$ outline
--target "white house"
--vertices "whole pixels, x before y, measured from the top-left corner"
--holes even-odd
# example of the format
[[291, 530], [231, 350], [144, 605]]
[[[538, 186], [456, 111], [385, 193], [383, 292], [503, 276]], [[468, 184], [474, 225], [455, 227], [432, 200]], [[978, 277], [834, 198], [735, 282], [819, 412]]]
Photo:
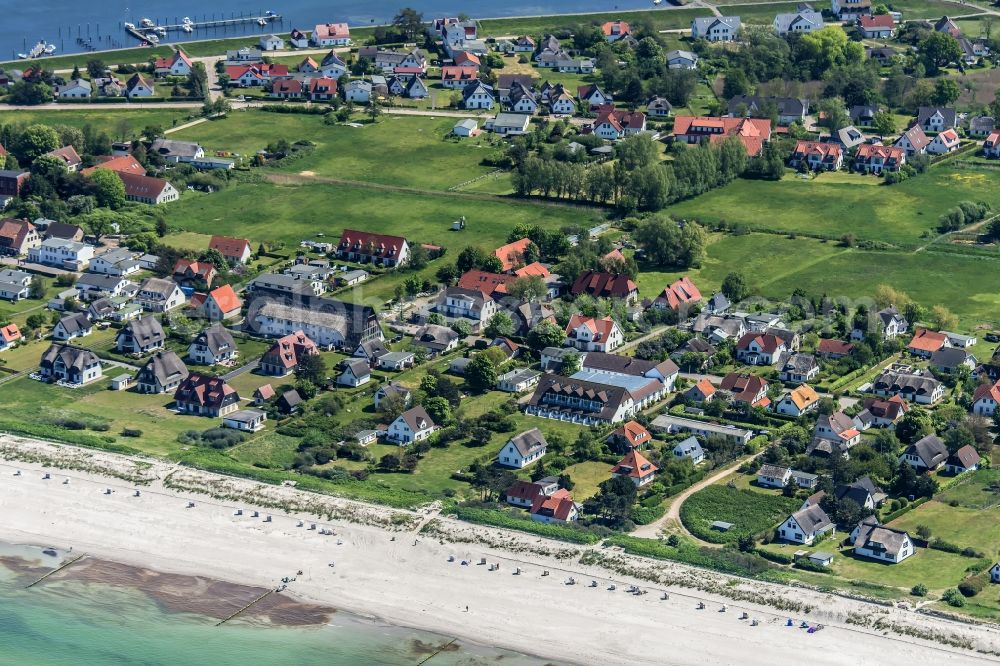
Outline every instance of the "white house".
[[255, 409], [247, 409], [230, 413], [223, 417], [223, 425], [226, 427], [247, 432], [257, 432], [265, 427], [264, 423], [267, 419], [266, 412]]
[[271, 51], [282, 50], [284, 47], [284, 40], [273, 34], [268, 34], [270, 35], [261, 36], [259, 42], [259, 46], [262, 51]]
[[978, 386], [974, 394], [971, 410], [973, 414], [985, 417], [992, 417], [997, 408], [1000, 403], [1000, 380], [992, 384], [983, 384]]
[[667, 52], [666, 57], [667, 64], [669, 69], [687, 69], [692, 70], [697, 68], [699, 57], [694, 52], [683, 50], [672, 50]]
[[740, 17], [712, 16], [695, 18], [691, 24], [691, 39], [698, 39], [703, 38], [715, 42], [721, 41], [728, 42], [735, 41], [740, 31], [741, 21]]
[[38, 263], [68, 270], [79, 271], [85, 269], [94, 256], [94, 247], [83, 243], [54, 237], [45, 240], [37, 247], [30, 248], [28, 254], [28, 261], [32, 263]]
[[874, 516], [870, 516], [860, 522], [852, 531], [849, 538], [854, 547], [854, 555], [884, 562], [897, 563], [915, 554], [916, 549], [907, 532], [881, 525]]
[[758, 470], [757, 480], [757, 484], [762, 487], [783, 488], [788, 482], [791, 477], [792, 469], [785, 467], [765, 464]]
[[477, 80], [468, 84], [463, 90], [463, 108], [468, 110], [485, 109], [492, 109], [496, 102], [494, 92], [491, 86], [489, 86]]
[[633, 448], [611, 469], [612, 476], [621, 476], [628, 477], [636, 487], [641, 487], [654, 481], [658, 467], [645, 458], [638, 450]]
[[591, 351], [610, 352], [621, 346], [624, 342], [624, 333], [612, 317], [605, 317], [598, 319], [577, 313], [572, 316], [566, 329], [567, 339], [566, 344], [582, 351]]
[[817, 408], [820, 400], [818, 394], [811, 387], [806, 384], [802, 384], [786, 394], [777, 404], [776, 411], [780, 414], [797, 417], [802, 415]]
[[140, 285], [134, 301], [148, 312], [165, 312], [183, 305], [186, 301], [185, 295], [178, 284], [169, 279], [155, 278], [146, 278]]
[[437, 428], [432, 420], [423, 407], [418, 406], [405, 411], [389, 426], [386, 437], [391, 442], [403, 445], [424, 440], [430, 437]]
[[328, 23], [326, 24], [318, 24], [315, 26], [311, 36], [311, 41], [314, 46], [345, 46], [351, 43], [349, 27], [346, 23]]
[[1000, 583], [1000, 563], [995, 563], [989, 571], [991, 580], [991, 582], [996, 583]]
[[501, 391], [511, 393], [521, 393], [528, 390], [538, 384], [541, 375], [538, 371], [527, 369], [520, 369], [510, 371], [501, 375], [497, 379], [496, 388]]
[[464, 137], [471, 137], [476, 136], [479, 132], [478, 124], [476, 120], [470, 118], [459, 121], [453, 128], [452, 132], [455, 136]]
[[941, 439], [934, 435], [927, 435], [905, 449], [900, 459], [915, 468], [918, 472], [926, 470], [935, 470], [945, 462], [949, 455], [947, 447]]
[[959, 137], [955, 129], [950, 128], [939, 133], [928, 145], [926, 149], [928, 153], [937, 155], [946, 154], [958, 150], [960, 143]]
[[508, 440], [498, 455], [498, 464], [503, 466], [521, 469], [543, 457], [546, 453], [547, 443], [539, 428], [534, 428], [518, 434]]
[[125, 248], [115, 248], [95, 257], [89, 263], [88, 270], [95, 273], [116, 276], [124, 276], [140, 271], [140, 265], [131, 252]]
[[676, 444], [672, 451], [674, 456], [678, 460], [689, 459], [696, 465], [704, 461], [705, 456], [702, 448], [699, 442], [693, 435]]
[[53, 328], [52, 334], [53, 340], [67, 341], [88, 335], [92, 332], [93, 325], [90, 319], [84, 313], [73, 313], [63, 316], [59, 320]]
[[357, 387], [366, 383], [371, 380], [370, 366], [365, 360], [357, 358], [350, 358], [342, 361], [339, 365], [340, 374], [338, 374], [336, 380], [339, 385], [353, 387]]
[[350, 102], [361, 103], [367, 103], [370, 99], [372, 91], [372, 84], [367, 81], [358, 79], [348, 82], [344, 87], [345, 99]]
[[835, 530], [835, 525], [819, 505], [809, 505], [790, 515], [782, 525], [777, 529], [777, 533], [780, 538], [795, 543], [810, 545], [819, 537], [827, 533]]

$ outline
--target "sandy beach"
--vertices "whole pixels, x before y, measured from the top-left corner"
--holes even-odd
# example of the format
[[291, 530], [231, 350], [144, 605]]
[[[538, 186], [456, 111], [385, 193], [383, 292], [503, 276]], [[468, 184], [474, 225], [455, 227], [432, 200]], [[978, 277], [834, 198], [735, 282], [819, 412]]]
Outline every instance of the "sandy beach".
[[[517, 533], [472, 526], [429, 513], [414, 514], [199, 472], [156, 461], [137, 462], [120, 456], [6, 436], [0, 437], [0, 541], [60, 547], [111, 561], [168, 573], [205, 576], [228, 582], [271, 588], [294, 576], [285, 593], [297, 599], [411, 627], [572, 664], [802, 664], [846, 664], [860, 655], [877, 655], [878, 664], [977, 664], [999, 660], [1000, 632], [991, 627], [964, 624], [806, 590], [741, 580], [680, 565], [615, 554], [619, 565], [658, 571], [686, 584], [669, 587], [578, 562], [586, 549]], [[906, 635], [907, 629], [944, 636], [976, 647], [973, 651]], [[278, 503], [315, 510], [289, 514], [275, 508]], [[797, 627], [803, 620], [825, 628], [813, 634]], [[783, 610], [754, 602], [765, 599], [801, 610]], [[216, 497], [177, 489], [211, 488]], [[633, 583], [648, 593], [637, 595], [625, 591]], [[433, 519], [433, 533], [419, 533], [420, 528]], [[760, 625], [739, 618], [744, 611]], [[726, 594], [706, 592], [714, 585]]]

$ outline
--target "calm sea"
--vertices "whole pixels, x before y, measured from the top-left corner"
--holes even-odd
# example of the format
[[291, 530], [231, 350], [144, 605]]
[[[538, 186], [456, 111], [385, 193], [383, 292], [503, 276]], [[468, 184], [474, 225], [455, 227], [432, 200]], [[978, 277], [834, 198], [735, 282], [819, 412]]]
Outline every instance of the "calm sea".
[[[191, 613], [165, 612], [146, 595], [130, 587], [69, 580], [47, 583], [25, 590], [25, 580], [0, 565], [0, 663], [24, 666], [226, 666], [289, 665], [303, 666], [416, 665], [429, 655], [428, 646], [441, 646], [450, 640], [437, 635], [408, 629], [380, 626], [344, 613], [337, 612], [329, 624], [310, 627], [275, 627], [236, 621], [216, 628], [214, 619]], [[500, 663], [509, 666], [539, 666], [546, 662], [501, 650], [463, 645], [458, 651], [441, 653], [427, 660], [427, 666], [483, 666]], [[19, 549], [32, 561], [38, 555], [20, 547], [0, 546], [0, 555], [19, 554]]]
[[163, 24], [179, 24], [186, 15], [194, 21], [243, 15], [259, 16], [270, 9], [284, 17], [281, 23], [266, 27], [253, 24], [236, 27], [201, 30], [187, 35], [182, 32], [170, 32], [170, 41], [219, 38], [278, 31], [287, 32], [294, 27], [309, 29], [317, 23], [346, 21], [353, 26], [388, 23], [401, 6], [413, 6], [428, 19], [441, 15], [455, 15], [458, 11], [479, 18], [564, 13], [608, 11], [619, 9], [652, 8], [652, 0], [509, 0], [503, 3], [484, 0], [466, 0], [460, 3], [437, 0], [286, 0], [276, 2], [237, 0], [175, 0], [158, 2], [150, 0], [104, 0], [85, 2], [78, 0], [37, 0], [33, 2], [16, 3], [16, 11], [6, 11], [0, 24], [0, 61], [25, 50], [42, 39], [58, 47], [58, 54], [84, 51], [77, 39], [89, 39], [92, 45], [100, 49], [137, 46], [137, 40], [127, 36], [122, 27], [123, 22], [138, 24], [141, 18], [147, 17]]

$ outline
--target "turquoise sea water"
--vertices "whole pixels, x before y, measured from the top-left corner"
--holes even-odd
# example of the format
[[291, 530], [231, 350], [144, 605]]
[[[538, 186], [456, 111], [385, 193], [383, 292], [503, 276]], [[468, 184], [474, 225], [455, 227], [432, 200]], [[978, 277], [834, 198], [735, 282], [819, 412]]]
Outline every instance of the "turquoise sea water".
[[[0, 566], [0, 664], [32, 666], [137, 666], [191, 666], [314, 665], [335, 666], [361, 664], [416, 665], [429, 656], [427, 646], [441, 646], [451, 639], [410, 629], [379, 626], [357, 617], [337, 612], [328, 625], [308, 627], [276, 627], [236, 621], [217, 628], [214, 619], [191, 613], [166, 612], [144, 593], [130, 587], [65, 580], [24, 589], [25, 579]], [[457, 651], [444, 652], [429, 659], [426, 666], [474, 666], [499, 663], [512, 666], [539, 666], [543, 661], [500, 650], [464, 645]]]

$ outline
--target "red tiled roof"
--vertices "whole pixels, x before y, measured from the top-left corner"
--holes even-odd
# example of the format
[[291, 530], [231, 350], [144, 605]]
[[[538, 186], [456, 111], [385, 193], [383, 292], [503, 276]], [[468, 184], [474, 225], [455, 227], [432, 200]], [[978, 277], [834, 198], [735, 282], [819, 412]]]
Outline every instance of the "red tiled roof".
[[327, 24], [318, 24], [314, 27], [313, 38], [315, 40], [326, 38], [339, 39], [345, 39], [349, 37], [349, 27], [347, 23], [329, 23]]
[[466, 67], [458, 66], [445, 66], [441, 68], [441, 81], [457, 81], [470, 82], [478, 79], [479, 76], [478, 71]]
[[193, 402], [203, 406], [212, 407], [221, 406], [225, 398], [237, 392], [220, 377], [211, 377], [192, 372], [180, 385], [175, 392], [175, 400], [187, 403]]
[[226, 313], [235, 311], [241, 308], [242, 302], [231, 286], [227, 284], [211, 291], [209, 295], [215, 302], [221, 312]]
[[673, 132], [675, 136], [683, 136], [708, 137], [710, 142], [715, 143], [731, 136], [736, 136], [740, 139], [750, 156], [756, 156], [761, 152], [764, 142], [769, 141], [772, 130], [770, 119], [744, 118], [721, 118], [698, 116], [676, 116]]
[[671, 284], [657, 297], [657, 301], [665, 301], [670, 309], [677, 310], [681, 305], [698, 302], [702, 299], [701, 293], [687, 275], [683, 277]]
[[464, 67], [464, 64], [472, 64], [478, 67], [481, 65], [481, 61], [479, 57], [473, 53], [466, 51], [459, 51], [454, 54], [453, 59], [456, 65]]
[[639, 479], [643, 478], [658, 471], [658, 467], [653, 464], [635, 449], [631, 449], [611, 470], [612, 475], [622, 475]]
[[973, 404], [984, 398], [989, 398], [998, 403], [1000, 403], [1000, 379], [992, 385], [988, 384], [982, 384], [977, 387], [972, 400]]
[[536, 496], [532, 505], [531, 512], [533, 514], [543, 513], [560, 520], [566, 521], [569, 517], [574, 505], [572, 498], [569, 492], [564, 489], [560, 489], [548, 496], [542, 495]]
[[303, 87], [301, 80], [291, 79], [283, 79], [274, 82], [272, 85], [272, 93], [277, 94], [301, 94]]
[[79, 165], [82, 161], [78, 153], [72, 145], [68, 145], [46, 153], [46, 155], [56, 157], [61, 159], [65, 162], [67, 166]]
[[126, 194], [128, 196], [147, 198], [156, 198], [169, 184], [168, 180], [125, 172], [116, 172], [119, 177], [123, 182]]
[[633, 420], [627, 422], [615, 430], [613, 434], [628, 442], [633, 447], [638, 447], [651, 440], [651, 435], [647, 429], [637, 422]]
[[506, 285], [514, 281], [517, 276], [505, 274], [492, 273], [478, 270], [470, 270], [463, 274], [459, 279], [457, 286], [464, 289], [476, 290], [487, 295], [494, 293], [506, 293]]
[[263, 399], [269, 399], [275, 396], [275, 391], [271, 384], [266, 384], [256, 389], [253, 396]]
[[644, 113], [636, 111], [634, 112], [612, 108], [601, 110], [592, 127], [596, 128], [606, 123], [611, 125], [617, 132], [623, 132], [627, 129], [633, 128], [639, 130], [645, 126], [646, 118]]
[[0, 336], [8, 344], [21, 338], [22, 334], [16, 324], [12, 323], [6, 326], [0, 327]]
[[799, 140], [793, 152], [796, 156], [800, 155], [804, 156], [815, 155], [823, 159], [830, 158], [836, 160], [840, 158], [843, 153], [841, 145], [835, 142], [826, 142]]
[[337, 92], [338, 86], [336, 79], [321, 77], [310, 80], [309, 89], [310, 94], [329, 94], [333, 95]]
[[938, 138], [948, 146], [958, 144], [960, 140], [955, 129], [951, 128], [939, 133]]
[[350, 229], [345, 229], [342, 233], [339, 248], [344, 251], [352, 251], [381, 258], [397, 258], [401, 249], [406, 242], [404, 237], [378, 234]]
[[212, 236], [209, 245], [209, 249], [213, 249], [219, 251], [226, 259], [241, 259], [250, 247], [249, 240], [223, 236]]
[[598, 336], [594, 340], [605, 342], [611, 334], [616, 324], [613, 318], [609, 316], [598, 319], [586, 316], [577, 312], [572, 316], [566, 329], [567, 336], [581, 326], [585, 326]]
[[605, 36], [609, 36], [616, 34], [624, 35], [630, 33], [630, 27], [628, 23], [620, 20], [616, 21], [606, 22], [602, 24], [601, 29]]
[[215, 267], [211, 263], [194, 261], [186, 259], [179, 259], [173, 269], [173, 275], [196, 276], [209, 281], [216, 271]]
[[81, 173], [84, 175], [89, 175], [98, 169], [106, 169], [121, 173], [130, 173], [138, 175], [145, 175], [146, 171], [145, 167], [140, 163], [131, 155], [124, 155], [122, 156], [102, 156], [97, 158], [98, 162], [95, 166], [83, 169]]
[[271, 365], [279, 365], [287, 369], [297, 367], [300, 358], [306, 354], [317, 353], [316, 344], [300, 330], [278, 339], [262, 358], [262, 362]]
[[494, 250], [494, 255], [501, 260], [503, 266], [502, 271], [508, 271], [523, 263], [523, 255], [527, 248], [533, 242], [527, 238], [523, 238], [519, 240], [502, 246]]
[[713, 384], [706, 378], [702, 378], [697, 382], [695, 386], [704, 397], [709, 397], [715, 394], [716, 390]]
[[894, 159], [898, 162], [905, 157], [905, 150], [899, 147], [874, 144], [863, 144], [857, 148], [856, 158], [869, 160], [879, 156], [884, 160]]
[[769, 334], [751, 333], [744, 334], [735, 347], [742, 350], [747, 349], [752, 342], [756, 342], [764, 353], [773, 354], [779, 347], [784, 345], [784, 341], [776, 336]]
[[770, 401], [766, 398], [754, 404], [753, 401], [762, 391], [766, 390], [769, 382], [755, 375], [747, 373], [730, 373], [725, 377], [720, 385], [721, 388], [732, 393], [735, 400], [743, 402], [750, 402], [755, 406], [761, 406]]
[[573, 284], [570, 290], [574, 296], [586, 293], [596, 297], [606, 297], [631, 298], [637, 291], [637, 285], [626, 275], [615, 275], [594, 271], [584, 271]]
[[821, 339], [818, 346], [818, 352], [821, 354], [848, 355], [854, 348], [854, 344], [843, 341], [834, 339]]
[[514, 271], [514, 275], [518, 277], [533, 276], [538, 276], [543, 278], [548, 277], [551, 275], [550, 271], [538, 261], [515, 270]]
[[919, 351], [932, 352], [937, 351], [943, 348], [947, 341], [947, 337], [943, 334], [925, 329], [921, 328], [916, 330], [913, 338], [908, 345], [908, 349], [912, 351]]
[[877, 15], [861, 16], [859, 19], [859, 25], [863, 28], [871, 29], [880, 28], [887, 28], [891, 29], [895, 27], [895, 22], [891, 14], [884, 14], [882, 15]]

